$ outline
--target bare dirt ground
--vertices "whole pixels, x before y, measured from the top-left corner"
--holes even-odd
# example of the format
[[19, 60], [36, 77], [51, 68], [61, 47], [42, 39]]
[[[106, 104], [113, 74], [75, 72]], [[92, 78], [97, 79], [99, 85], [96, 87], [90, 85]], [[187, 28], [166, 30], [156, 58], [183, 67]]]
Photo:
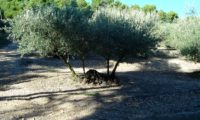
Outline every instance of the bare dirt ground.
[[[148, 60], [134, 63], [123, 63], [119, 66], [117, 75], [120, 78], [121, 86], [114, 86], [110, 87], [106, 86], [100, 86], [86, 85], [70, 79], [70, 74], [61, 61], [53, 58], [44, 58], [46, 59], [32, 57], [28, 57], [21, 59], [19, 54], [16, 51], [16, 46], [12, 44], [7, 47], [0, 50], [0, 119], [3, 120], [170, 120], [200, 120], [200, 79], [196, 78], [192, 78], [187, 74], [193, 71], [200, 70], [200, 64], [187, 61], [182, 58], [152, 58]], [[98, 71], [105, 72], [103, 60], [97, 59], [93, 59], [91, 60], [87, 60], [87, 70], [90, 68], [98, 68]], [[81, 68], [78, 61], [74, 60], [73, 64], [77, 72], [81, 72]]]

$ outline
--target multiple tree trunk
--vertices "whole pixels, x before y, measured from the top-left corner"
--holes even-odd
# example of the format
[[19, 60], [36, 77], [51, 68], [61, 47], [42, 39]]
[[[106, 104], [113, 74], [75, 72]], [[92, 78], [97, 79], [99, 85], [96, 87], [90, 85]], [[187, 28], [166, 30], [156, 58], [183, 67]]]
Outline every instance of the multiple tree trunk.
[[77, 75], [71, 64], [70, 64], [68, 59], [64, 56], [60, 56], [59, 55], [60, 59], [62, 59], [65, 65], [69, 68], [71, 72], [73, 77], [77, 77]]
[[[101, 81], [98, 79], [104, 79], [106, 81], [114, 81], [115, 78], [116, 80], [116, 73], [115, 75], [118, 66], [119, 66], [120, 63], [123, 57], [119, 57], [119, 59], [117, 60], [111, 73], [110, 72], [110, 59], [108, 58], [106, 59], [106, 63], [107, 73], [105, 74], [98, 73], [96, 70], [89, 70], [87, 73], [85, 70], [85, 59], [83, 56], [81, 60], [82, 64], [83, 72], [85, 78], [89, 80], [86, 81], [91, 81], [87, 83], [91, 83], [92, 80], [95, 83], [97, 83], [96, 80], [99, 81]], [[69, 69], [72, 74], [73, 77], [77, 77], [78, 76], [72, 66], [69, 62], [69, 61], [66, 56], [59, 56], [61, 60], [62, 59], [64, 62], [64, 63]], [[101, 83], [103, 82], [98, 82]], [[94, 73], [96, 74], [93, 74]], [[88, 77], [89, 76], [91, 77]]]
[[119, 58], [116, 63], [114, 67], [110, 76], [112, 76], [110, 77], [114, 79], [116, 77], [116, 73], [115, 75], [118, 65], [119, 66], [120, 63], [123, 58], [124, 57], [119, 57]]

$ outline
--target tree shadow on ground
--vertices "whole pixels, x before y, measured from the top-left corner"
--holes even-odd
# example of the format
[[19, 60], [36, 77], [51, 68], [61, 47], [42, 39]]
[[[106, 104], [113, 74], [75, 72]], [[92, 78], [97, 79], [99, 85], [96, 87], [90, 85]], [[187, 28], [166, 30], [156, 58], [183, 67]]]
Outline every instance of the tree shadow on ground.
[[[118, 73], [122, 80], [123, 79], [121, 88], [117, 90], [111, 95], [103, 95], [100, 93], [96, 94], [93, 98], [97, 103], [102, 104], [93, 114], [83, 118], [78, 120], [110, 120], [108, 119], [117, 120], [166, 120], [170, 119], [183, 120], [196, 120], [200, 119], [199, 102], [200, 84], [196, 84], [195, 82], [190, 82], [193, 80], [188, 77], [183, 73], [176, 73], [147, 71], [139, 71], [135, 72]], [[122, 99], [118, 100], [114, 98], [121, 95]]]
[[[26, 65], [21, 65], [20, 61], [21, 61], [18, 55], [16, 54], [14, 54], [14, 59], [13, 56], [10, 54], [8, 54], [8, 56], [6, 55], [0, 57], [7, 57], [9, 56], [9, 60], [5, 59], [0, 61], [0, 91], [5, 91], [11, 89], [11, 87], [12, 85], [22, 83], [31, 81], [34, 78], [45, 78], [45, 76], [43, 75], [39, 75], [36, 73], [43, 72], [51, 71], [47, 68], [42, 67], [38, 68], [33, 68]], [[26, 73], [31, 72], [35, 74], [28, 74]]]
[[[89, 105], [93, 103], [94, 104], [98, 104], [98, 106], [93, 113], [78, 120], [133, 120], [166, 120], [170, 119], [185, 120], [200, 120], [200, 83], [194, 80], [184, 73], [176, 72], [179, 68], [179, 66], [175, 64], [170, 64], [166, 61], [156, 60], [155, 61], [145, 62], [141, 62], [142, 66], [140, 71], [126, 72], [117, 73], [121, 81], [121, 86], [116, 88], [110, 89], [107, 87], [97, 87], [72, 90], [49, 92], [42, 92], [24, 95], [4, 96], [0, 97], [0, 101], [11, 101], [20, 100], [29, 101], [44, 98], [48, 99], [47, 104], [43, 105], [35, 105], [34, 107], [24, 108], [17, 108], [12, 111], [20, 111], [27, 110], [30, 111], [20, 116], [13, 118], [15, 119], [28, 118], [42, 116], [49, 114], [49, 111], [54, 112], [53, 110], [59, 106], [69, 102], [74, 104], [79, 107], [87, 108], [87, 106], [82, 106], [80, 102], [84, 102]], [[8, 65], [8, 69], [1, 70], [1, 75], [4, 76], [0, 78], [0, 83], [6, 85], [18, 84], [19, 83], [26, 82], [32, 78], [36, 77], [40, 77], [44, 78], [46, 76], [28, 76], [14, 79], [14, 75], [19, 75], [25, 73], [30, 70], [37, 73], [40, 69], [30, 69], [28, 66], [31, 64], [35, 64], [33, 59], [33, 62], [29, 62], [22, 67], [24, 65], [16, 64], [16, 61], [6, 61], [0, 62], [0, 65]], [[90, 96], [80, 99], [75, 98], [71, 99], [68, 98], [73, 95], [83, 95]], [[6, 81], [6, 76], [13, 76], [13, 81], [11, 80]], [[46, 66], [46, 59], [44, 62], [38, 61], [36, 63]], [[13, 69], [13, 65], [18, 69], [16, 73]], [[2, 112], [0, 114], [5, 114], [10, 112], [8, 111]], [[56, 62], [53, 59], [50, 63]], [[105, 92], [110, 92], [110, 94], [105, 94]], [[76, 114], [80, 111], [75, 111]], [[59, 66], [53, 66], [54, 67], [61, 67]]]
[[153, 71], [172, 71], [170, 72], [178, 71], [180, 68], [178, 64], [173, 63], [169, 63], [167, 59], [153, 58], [155, 59], [149, 59], [147, 62], [147, 60], [139, 62], [139, 64], [143, 65], [140, 67], [141, 72], [142, 71], [150, 71], [148, 70]]
[[[20, 55], [15, 53], [11, 53], [7, 54], [5, 53], [1, 56], [3, 57], [7, 57], [11, 60], [4, 60], [0, 61], [0, 68], [1, 66], [0, 73], [0, 90], [9, 90], [10, 87], [8, 86], [15, 84], [30, 81], [32, 77], [33, 78], [44, 77], [46, 76], [32, 75], [31, 74], [31, 78], [28, 74], [27, 76], [26, 73], [31, 72], [35, 74], [43, 72], [59, 72], [55, 69], [67, 69], [66, 65], [65, 67], [61, 60], [54, 58], [51, 57], [47, 58], [42, 58], [28, 57], [20, 58]], [[88, 67], [93, 68], [101, 66], [103, 68], [104, 61], [97, 61], [87, 60], [86, 62], [87, 66], [85, 67]], [[78, 60], [76, 60], [72, 62], [72, 65], [78, 68], [81, 67], [80, 61]], [[98, 64], [95, 67], [95, 63], [100, 63]], [[31, 66], [40, 66], [35, 68], [34, 67]], [[24, 74], [24, 77], [20, 77], [23, 76]]]
[[[6, 96], [0, 97], [0, 101], [25, 100], [34, 100], [40, 98], [48, 98], [48, 103], [44, 105], [40, 106], [35, 106], [28, 109], [32, 112], [29, 112], [15, 119], [26, 118], [30, 118], [48, 115], [50, 111], [55, 109], [59, 106], [68, 103], [72, 103], [82, 109], [87, 109], [86, 103], [87, 105], [94, 104], [98, 104], [98, 106], [93, 113], [88, 116], [78, 119], [81, 120], [141, 120], [166, 120], [170, 119], [183, 120], [199, 120], [200, 116], [199, 112], [200, 104], [200, 84], [197, 84], [197, 82], [190, 82], [193, 80], [183, 73], [168, 72], [146, 71], [135, 71], [133, 72], [126, 72], [118, 73], [118, 75], [121, 80], [121, 86], [103, 87], [98, 87], [86, 88], [70, 90], [50, 92], [42, 92], [24, 95]], [[84, 95], [89, 97], [78, 98], [68, 99], [72, 96], [78, 95]], [[108, 92], [111, 94], [104, 94]], [[74, 112], [80, 112], [79, 110]]]
[[15, 76], [10, 76], [5, 78], [4, 76], [4, 78], [0, 78], [0, 91], [5, 91], [11, 89], [11, 86], [14, 85], [27, 82], [31, 81], [33, 78], [48, 78], [46, 76], [42, 75], [22, 75], [18, 76], [14, 75]]
[[[0, 60], [0, 91], [6, 91], [12, 89], [12, 85], [21, 83], [28, 82], [34, 79], [35, 78], [41, 78], [43, 79], [47, 76], [42, 75], [38, 75], [39, 73], [50, 72], [61, 72], [56, 70], [59, 69], [67, 69], [66, 66], [64, 66], [61, 60], [54, 58], [51, 57], [47, 58], [36, 58], [32, 56], [21, 58], [20, 59], [20, 55], [16, 52], [10, 51], [6, 49], [6, 51], [4, 48], [4, 51], [0, 53], [1, 56], [0, 57], [5, 59]], [[81, 67], [79, 59], [73, 62], [73, 64], [77, 67]], [[90, 61], [86, 61], [88, 62], [88, 66], [86, 67], [95, 67], [95, 66], [93, 66], [96, 61], [90, 62]], [[10, 48], [15, 51], [16, 49], [14, 48]], [[100, 62], [101, 65], [105, 63], [101, 62]], [[31, 67], [33, 66], [40, 66], [38, 67]], [[28, 73], [31, 72], [31, 75], [26, 73]], [[96, 65], [96, 67], [99, 66], [100, 65]]]
[[76, 89], [61, 91], [45, 92], [40, 92], [31, 94], [23, 95], [10, 96], [0, 97], [0, 101], [5, 101], [20, 100], [29, 100], [45, 97], [52, 97], [62, 95], [73, 95], [85, 93], [86, 91], [91, 90], [106, 89], [106, 88], [117, 87], [115, 86], [103, 86], [99, 87], [95, 87], [85, 88]]
[[[65, 66], [63, 61], [56, 57], [51, 56], [43, 58], [42, 58], [37, 55], [32, 54], [34, 55], [29, 55], [22, 58], [18, 61], [20, 65], [25, 66], [37, 65], [46, 67], [65, 68], [67, 67]], [[85, 67], [89, 69], [101, 69], [106, 67], [106, 60], [104, 58], [97, 56], [98, 57], [87, 56], [85, 59]], [[82, 68], [82, 61], [80, 59], [70, 58], [69, 60], [71, 64], [74, 68]], [[110, 68], [111, 68], [115, 65], [112, 63], [110, 63]]]
[[[156, 60], [146, 63], [140, 63], [143, 65], [140, 71], [128, 72], [117, 73], [121, 80], [121, 88], [117, 90], [111, 95], [102, 95], [101, 92], [94, 94], [93, 100], [102, 105], [96, 109], [93, 114], [92, 114], [78, 120], [141, 120], [167, 120], [171, 119], [180, 120], [200, 120], [200, 99], [199, 101], [200, 95], [200, 83], [191, 78], [187, 73], [177, 72], [180, 68], [178, 64], [171, 64], [164, 60]], [[123, 99], [116, 100], [117, 96], [119, 96]]]
[[[110, 88], [110, 86], [103, 86], [101, 87], [97, 87], [85, 88], [69, 90], [62, 91], [46, 92], [40, 92], [31, 94], [23, 95], [8, 96], [0, 97], [0, 101], [18, 101], [28, 101], [40, 99], [48, 99], [48, 102], [44, 105], [37, 105], [30, 107], [16, 109], [12, 110], [12, 112], [24, 111], [28, 111], [28, 112], [22, 115], [18, 116], [19, 117], [14, 116], [13, 120], [16, 120], [26, 118], [33, 118], [40, 116], [47, 115], [49, 111], [53, 112], [55, 111], [51, 111], [55, 109], [59, 106], [68, 103], [72, 103], [75, 105], [79, 104], [83, 101], [81, 100], [88, 101], [89, 103], [90, 99], [68, 99], [73, 95], [84, 95], [88, 94], [87, 91], [94, 90], [99, 90], [103, 89]], [[2, 114], [8, 113], [11, 111], [5, 111], [3, 112], [4, 113], [0, 112], [0, 117], [1, 115]], [[112, 87], [114, 87], [113, 85]]]
[[[50, 71], [49, 69], [44, 67], [36, 68], [29, 67], [28, 65], [24, 64], [22, 65], [21, 59], [19, 55], [20, 54], [14, 53], [16, 52], [8, 53], [7, 52], [3, 53], [1, 51], [0, 56], [0, 91], [5, 91], [11, 89], [11, 87], [12, 85], [22, 83], [31, 81], [34, 78], [45, 78], [45, 76], [43, 75], [38, 75], [37, 73], [41, 72]], [[35, 73], [33, 74], [25, 74], [29, 72]]]

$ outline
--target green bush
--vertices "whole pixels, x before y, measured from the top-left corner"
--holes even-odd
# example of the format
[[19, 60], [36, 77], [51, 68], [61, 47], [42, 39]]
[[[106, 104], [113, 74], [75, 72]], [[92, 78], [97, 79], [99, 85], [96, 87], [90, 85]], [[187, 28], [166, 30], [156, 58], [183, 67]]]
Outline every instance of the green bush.
[[200, 28], [200, 18], [198, 17], [192, 17], [188, 18], [178, 20], [176, 23], [171, 24], [169, 28], [170, 32], [168, 37], [167, 38], [169, 45], [177, 49], [181, 52], [182, 55], [184, 55], [190, 59], [194, 61], [200, 61]]

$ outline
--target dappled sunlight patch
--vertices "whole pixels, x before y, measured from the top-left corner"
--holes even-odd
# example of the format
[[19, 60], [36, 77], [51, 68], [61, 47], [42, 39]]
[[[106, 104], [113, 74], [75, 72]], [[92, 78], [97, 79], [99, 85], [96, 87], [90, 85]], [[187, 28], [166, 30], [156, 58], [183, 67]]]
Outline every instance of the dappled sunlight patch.
[[[39, 112], [39, 106], [40, 106], [39, 104], [35, 104], [29, 101], [23, 100], [14, 100], [12, 101], [3, 101], [3, 102], [1, 101], [2, 104], [0, 104], [1, 109], [0, 112], [0, 117], [6, 119], [18, 119], [25, 115], [26, 114], [32, 113], [35, 109], [36, 110]], [[38, 109], [35, 108], [37, 107]]]
[[91, 106], [83, 107], [78, 107], [71, 109], [70, 110], [70, 106], [65, 108], [60, 108], [49, 114], [44, 116], [38, 117], [41, 119], [45, 118], [44, 119], [48, 118], [51, 119], [53, 118], [62, 120], [63, 119], [72, 120], [76, 120], [89, 116], [93, 114], [97, 108], [97, 105], [89, 105]]
[[37, 97], [39, 98], [35, 97], [37, 98], [30, 100], [31, 103], [37, 105], [44, 105], [48, 103], [50, 101], [48, 97]]
[[[29, 103], [31, 103], [25, 100], [14, 100], [12, 101], [1, 101], [0, 107], [1, 107], [0, 111], [2, 112], [5, 111], [3, 112], [8, 111], [14, 111], [18, 109], [22, 106], [23, 106], [28, 103]], [[32, 104], [28, 105], [30, 106]]]
[[200, 63], [195, 63], [191, 61], [187, 61], [184, 59], [179, 59], [181, 58], [177, 59], [171, 59], [170, 58], [169, 63], [174, 64], [178, 64], [180, 67], [181, 68], [177, 71], [182, 72], [191, 72], [200, 70]]

